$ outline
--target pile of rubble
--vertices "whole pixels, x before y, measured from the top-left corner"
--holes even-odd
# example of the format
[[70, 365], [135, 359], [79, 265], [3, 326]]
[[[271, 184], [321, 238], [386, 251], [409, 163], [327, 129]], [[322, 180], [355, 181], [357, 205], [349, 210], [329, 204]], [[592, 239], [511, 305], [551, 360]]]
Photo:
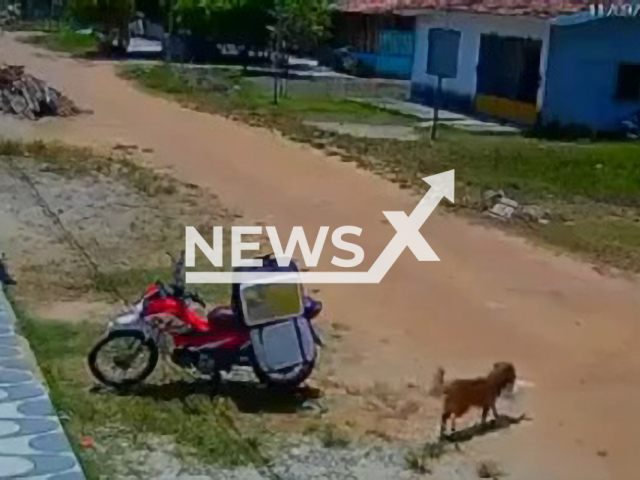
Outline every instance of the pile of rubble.
[[0, 112], [17, 115], [32, 120], [45, 116], [57, 116], [68, 117], [82, 112], [72, 101], [44, 82], [24, 72], [24, 67], [18, 66], [0, 65]]
[[483, 193], [484, 205], [489, 216], [504, 221], [516, 218], [533, 223], [548, 224], [551, 216], [549, 212], [536, 205], [521, 205], [516, 201], [508, 198], [502, 190], [489, 190]]
[[12, 26], [17, 24], [21, 16], [20, 4], [10, 4], [6, 6], [6, 8], [0, 11], [0, 26]]

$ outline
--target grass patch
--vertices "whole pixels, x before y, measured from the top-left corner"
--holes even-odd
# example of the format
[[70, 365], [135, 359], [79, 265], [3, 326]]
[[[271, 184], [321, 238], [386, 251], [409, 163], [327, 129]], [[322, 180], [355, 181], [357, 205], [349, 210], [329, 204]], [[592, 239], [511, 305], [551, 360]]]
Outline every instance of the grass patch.
[[467, 185], [481, 188], [504, 189], [511, 197], [519, 199], [540, 199], [549, 195], [566, 200], [579, 196], [607, 203], [635, 206], [639, 206], [638, 186], [640, 181], [640, 143], [616, 142], [606, 142], [589, 144], [562, 144], [513, 136], [502, 137], [469, 134], [448, 129], [439, 142], [429, 145], [425, 140], [415, 145], [408, 142], [369, 142], [357, 146], [362, 154], [375, 156], [390, 165], [396, 165], [405, 174], [413, 172], [432, 172], [455, 168], [457, 179]]
[[[72, 324], [66, 322], [42, 321], [29, 315], [14, 302], [21, 332], [28, 338], [50, 389], [50, 394], [57, 412], [65, 419], [64, 425], [89, 477], [96, 478], [108, 471], [109, 461], [118, 461], [113, 456], [118, 454], [118, 439], [100, 432], [118, 430], [122, 436], [134, 439], [150, 435], [171, 436], [184, 454], [195, 457], [207, 463], [228, 466], [248, 464], [262, 464], [265, 460], [260, 451], [261, 439], [254, 435], [246, 436], [240, 433], [236, 425], [235, 412], [230, 402], [223, 399], [211, 399], [205, 395], [191, 395], [187, 392], [165, 392], [166, 396], [124, 395], [94, 392], [89, 387], [92, 383], [85, 363], [87, 353], [102, 333], [103, 327], [94, 323]], [[94, 438], [96, 448], [81, 446], [81, 438]]]
[[596, 260], [609, 263], [626, 270], [637, 271], [640, 264], [640, 225], [637, 218], [622, 218], [606, 216], [599, 218], [581, 218], [565, 223], [552, 223], [544, 228], [539, 229], [538, 235], [547, 242], [570, 251], [587, 252]]
[[79, 175], [102, 174], [109, 176], [115, 176], [124, 180], [132, 187], [148, 196], [173, 195], [177, 191], [179, 182], [172, 177], [158, 173], [137, 163], [127, 156], [115, 154], [110, 156], [99, 155], [90, 148], [74, 146], [58, 142], [44, 142], [39, 140], [28, 142], [0, 139], [0, 156], [19, 157], [33, 157], [50, 166], [52, 172], [69, 177], [74, 177]]
[[[374, 171], [404, 187], [423, 192], [428, 188], [422, 181], [422, 177], [451, 169], [456, 169], [457, 208], [466, 207], [477, 210], [482, 208], [481, 193], [488, 189], [503, 189], [508, 196], [523, 204], [536, 204], [551, 211], [554, 220], [546, 227], [535, 225], [521, 231], [559, 247], [585, 255], [588, 259], [606, 262], [620, 268], [640, 271], [640, 224], [634, 221], [609, 220], [609, 215], [623, 209], [623, 216], [638, 218], [640, 214], [640, 142], [616, 141], [582, 141], [569, 143], [514, 136], [497, 136], [468, 133], [443, 126], [439, 140], [432, 144], [425, 129], [417, 142], [358, 138], [322, 132], [301, 122], [306, 119], [316, 119], [318, 115], [359, 122], [403, 122], [398, 116], [336, 97], [308, 97], [303, 95], [285, 99], [277, 106], [273, 105], [269, 93], [241, 76], [208, 75], [191, 68], [134, 65], [126, 67], [119, 73], [153, 91], [166, 95], [193, 109], [220, 114], [257, 126], [276, 129], [293, 140], [310, 143], [357, 165]], [[575, 204], [582, 206], [569, 223], [559, 212], [570, 211]], [[593, 211], [605, 212], [595, 217]]]
[[478, 463], [476, 469], [476, 473], [479, 478], [485, 479], [498, 480], [506, 475], [500, 467], [496, 461], [490, 460], [486, 460]]
[[34, 20], [28, 21], [24, 20], [20, 20], [20, 21], [7, 25], [2, 26], [3, 30], [12, 32], [16, 31], [21, 32], [50, 32], [52, 29], [52, 22], [48, 20]]
[[58, 52], [64, 52], [80, 56], [96, 50], [97, 46], [97, 40], [93, 35], [81, 34], [74, 31], [68, 28], [64, 28], [59, 31], [51, 33], [46, 33], [23, 36], [18, 39], [22, 42], [41, 47]]
[[372, 106], [348, 101], [342, 98], [325, 95], [304, 95], [282, 98], [278, 105], [274, 105], [271, 90], [234, 71], [229, 72], [222, 70], [164, 65], [147, 66], [143, 65], [126, 65], [120, 68], [119, 73], [123, 78], [134, 80], [147, 89], [170, 95], [194, 108], [215, 113], [249, 115], [262, 115], [272, 117], [297, 117], [321, 118], [329, 120], [348, 120], [361, 122], [388, 123], [407, 122], [406, 117], [384, 111]]
[[351, 442], [351, 441], [346, 432], [333, 424], [327, 423], [317, 431], [320, 441], [325, 448], [346, 448]]
[[55, 159], [59, 159], [77, 161], [86, 161], [95, 155], [89, 148], [66, 145], [62, 143], [37, 141], [25, 142], [0, 138], [0, 155], [7, 156], [37, 156], [48, 160]]
[[[100, 271], [94, 278], [94, 288], [96, 292], [109, 294], [115, 291], [126, 298], [131, 299], [139, 297], [144, 293], [144, 289], [149, 283], [160, 282], [170, 285], [173, 273], [171, 261], [167, 258], [167, 266], [150, 268], [125, 268], [118, 270]], [[196, 288], [191, 287], [188, 291], [196, 291], [206, 301], [210, 303], [229, 303], [230, 286], [225, 284], [203, 284]], [[197, 252], [197, 265], [206, 267], [207, 261]], [[197, 267], [192, 271], [198, 271]], [[213, 268], [207, 268], [207, 272]]]
[[432, 470], [431, 466], [433, 462], [437, 460], [446, 453], [446, 447], [444, 443], [440, 442], [427, 442], [422, 448], [410, 450], [405, 457], [407, 468], [417, 473], [424, 474], [430, 474]]

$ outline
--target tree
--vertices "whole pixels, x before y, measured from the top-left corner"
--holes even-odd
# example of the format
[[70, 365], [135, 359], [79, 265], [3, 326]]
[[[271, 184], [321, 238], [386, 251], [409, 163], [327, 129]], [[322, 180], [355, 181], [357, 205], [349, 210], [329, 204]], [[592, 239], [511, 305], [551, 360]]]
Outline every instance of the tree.
[[274, 72], [274, 102], [277, 103], [281, 94], [279, 78], [280, 69], [284, 66], [286, 74], [285, 79], [288, 75], [289, 54], [296, 52], [307, 52], [318, 44], [328, 33], [331, 22], [331, 14], [334, 4], [334, 0], [274, 0], [274, 5], [271, 11], [274, 22], [270, 28], [274, 50], [273, 60]]
[[193, 34], [204, 37], [211, 36], [222, 39], [225, 43], [236, 43], [240, 44], [261, 42], [266, 43], [268, 36], [267, 27], [269, 20], [269, 9], [274, 0], [168, 0], [173, 2], [171, 12], [175, 19], [175, 26], [187, 30]]
[[82, 22], [86, 22], [98, 25], [103, 32], [104, 36], [100, 41], [106, 46], [111, 47], [114, 39], [117, 38], [119, 48], [126, 49], [129, 39], [129, 23], [135, 10], [135, 0], [71, 0], [69, 3], [69, 11], [74, 18]]

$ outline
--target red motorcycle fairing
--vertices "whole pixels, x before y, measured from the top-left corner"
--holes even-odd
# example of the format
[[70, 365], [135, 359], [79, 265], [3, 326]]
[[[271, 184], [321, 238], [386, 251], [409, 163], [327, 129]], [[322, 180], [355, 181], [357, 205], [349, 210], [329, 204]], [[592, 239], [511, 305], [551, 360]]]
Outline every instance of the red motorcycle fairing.
[[217, 307], [207, 317], [203, 317], [199, 312], [182, 299], [168, 295], [159, 295], [160, 291], [157, 285], [150, 285], [145, 296], [147, 300], [145, 308], [145, 316], [156, 316], [160, 318], [171, 318], [176, 319], [180, 322], [179, 329], [172, 325], [165, 329], [172, 337], [176, 347], [204, 348], [204, 347], [230, 349], [237, 350], [250, 341], [250, 334], [246, 328], [234, 321], [233, 311], [224, 307]]

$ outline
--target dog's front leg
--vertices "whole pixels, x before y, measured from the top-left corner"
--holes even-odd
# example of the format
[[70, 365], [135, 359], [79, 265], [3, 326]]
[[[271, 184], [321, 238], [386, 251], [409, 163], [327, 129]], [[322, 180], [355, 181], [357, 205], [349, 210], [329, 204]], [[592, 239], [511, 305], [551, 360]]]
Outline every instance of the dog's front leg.
[[488, 414], [489, 408], [485, 406], [486, 407], [483, 407], [481, 419], [481, 424], [483, 427], [486, 423], [486, 419]]
[[446, 433], [447, 422], [450, 414], [448, 413], [443, 413], [441, 417], [440, 435], [440, 439], [441, 438], [445, 437]]

